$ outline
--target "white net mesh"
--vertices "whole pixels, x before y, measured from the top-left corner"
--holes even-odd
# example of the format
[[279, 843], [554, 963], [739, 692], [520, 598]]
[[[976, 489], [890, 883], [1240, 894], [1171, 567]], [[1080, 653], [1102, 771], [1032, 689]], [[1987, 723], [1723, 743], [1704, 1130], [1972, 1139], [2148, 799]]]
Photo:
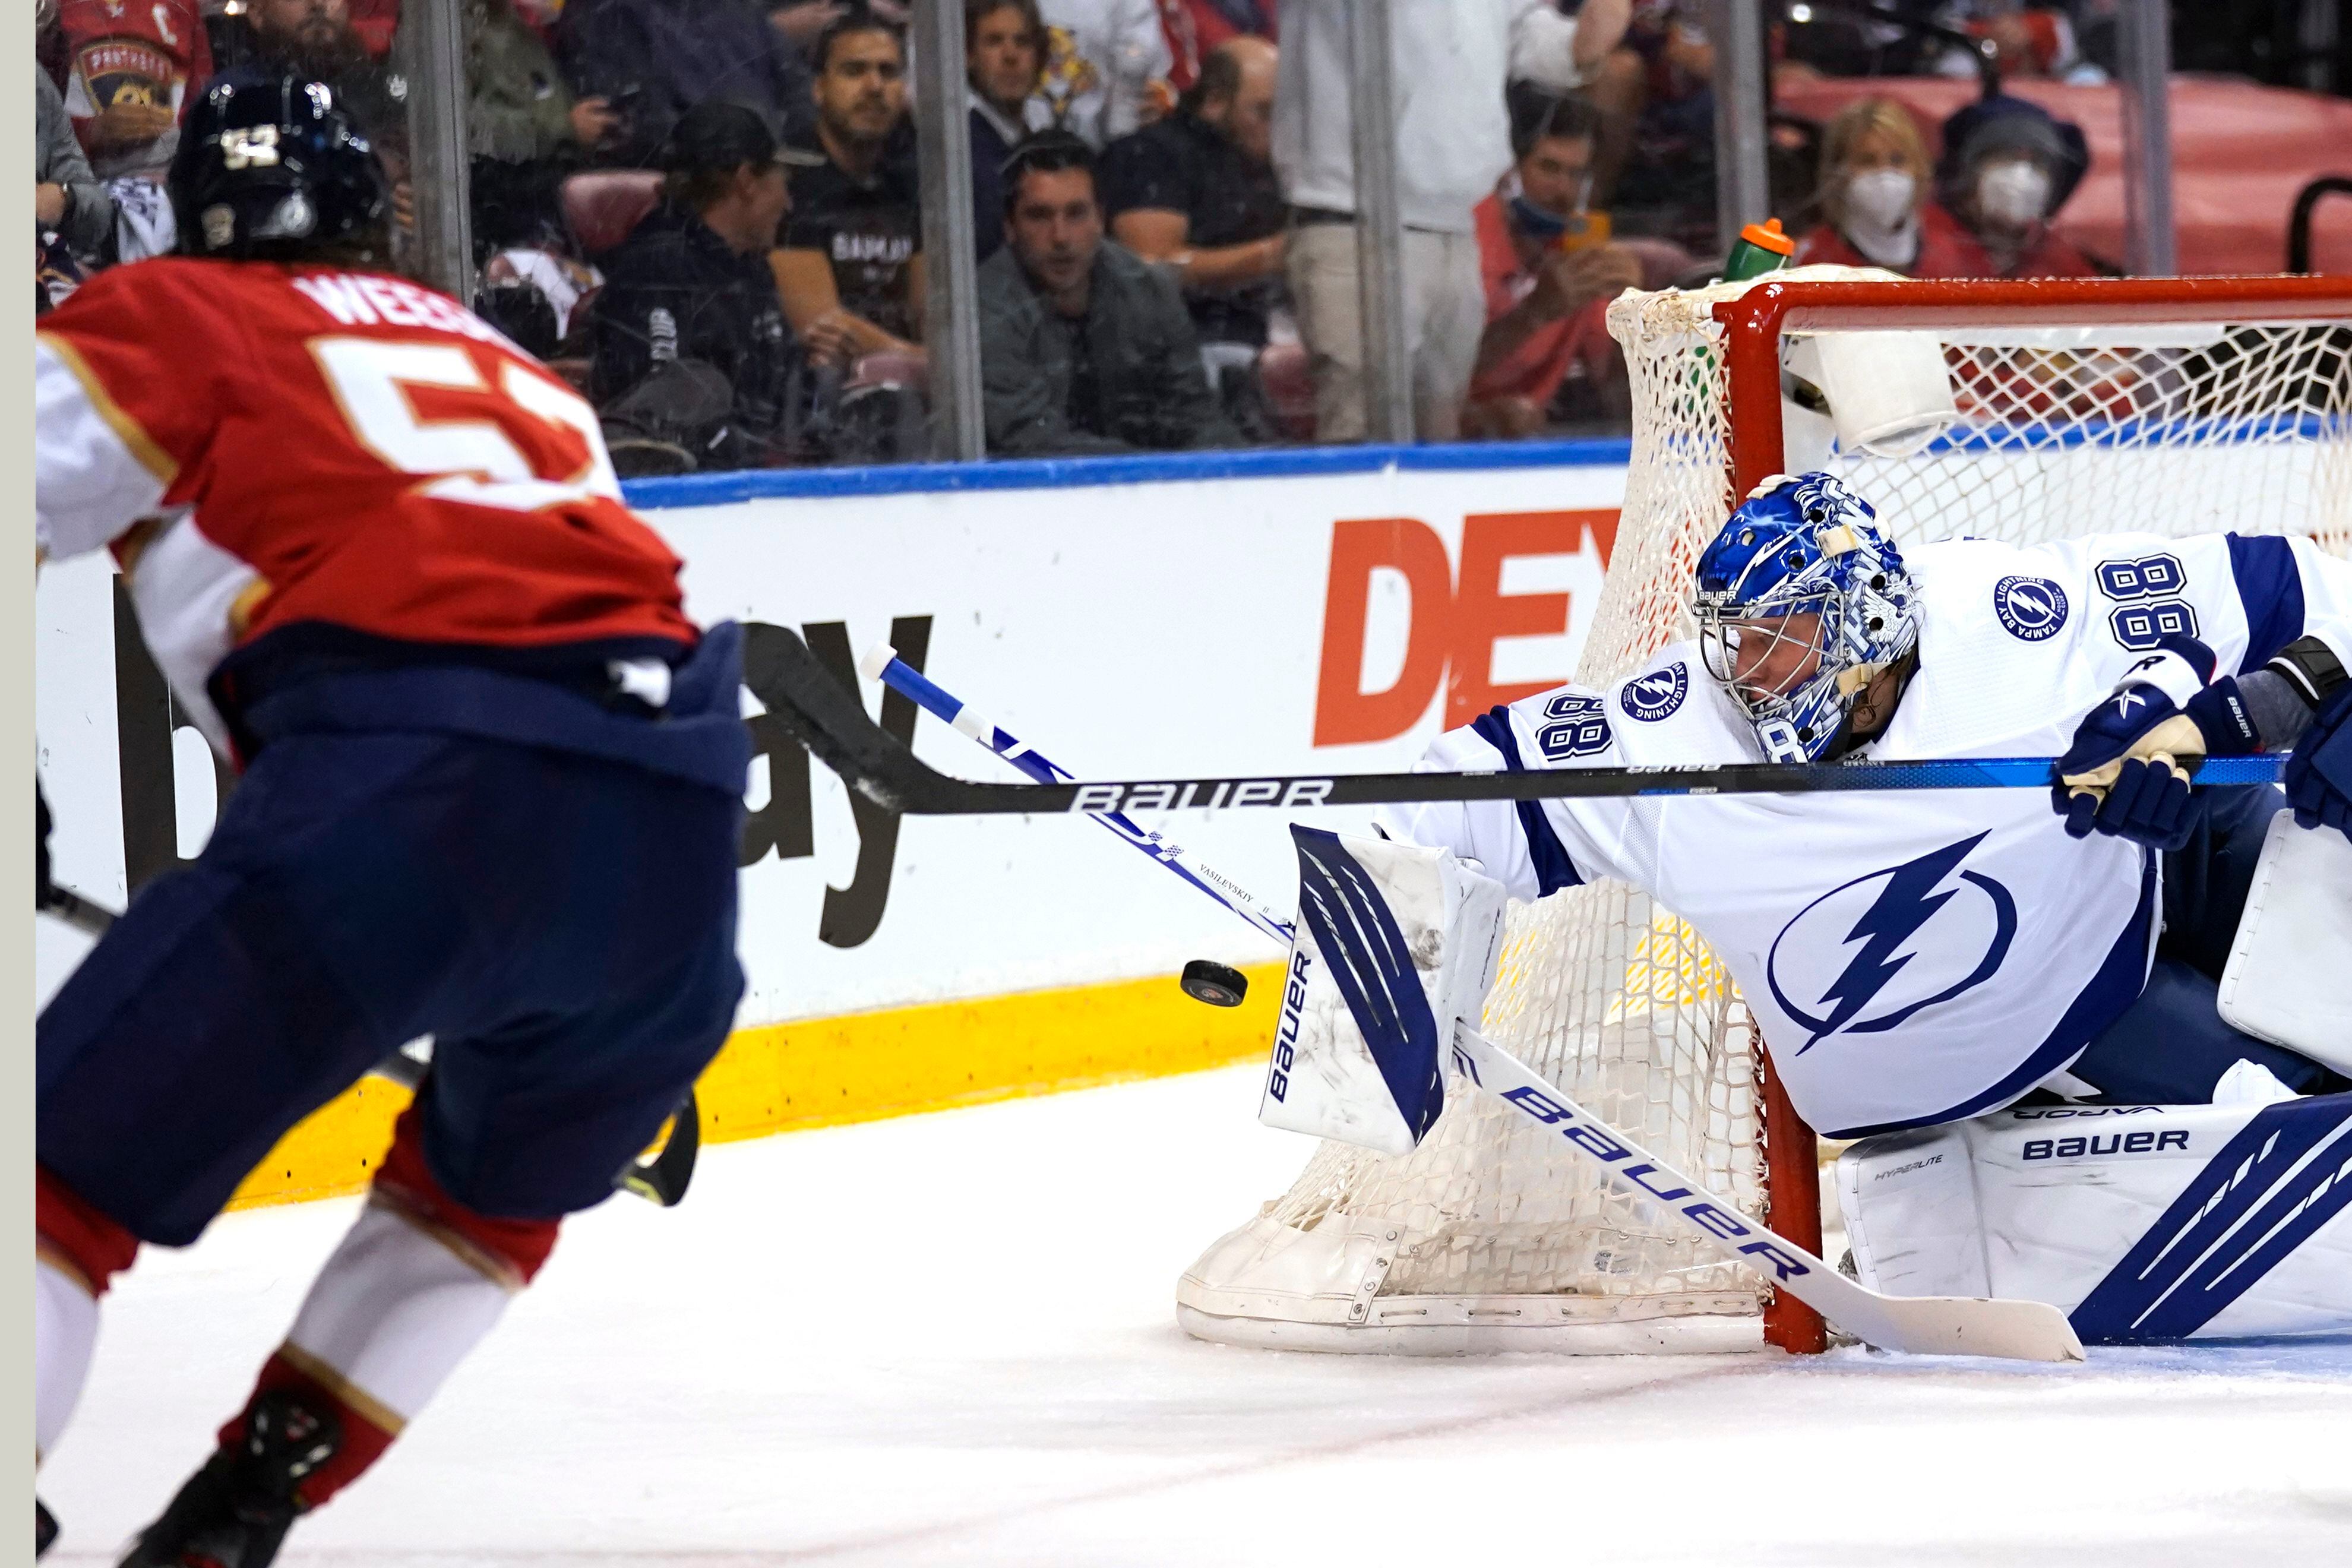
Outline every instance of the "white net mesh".
[[[1806, 454], [1844, 475], [1901, 543], [1962, 533], [2026, 542], [2102, 531], [2301, 532], [2344, 554], [2352, 533], [2352, 325], [2243, 322], [2185, 316], [2156, 325], [1969, 329], [1939, 333], [1960, 423], [1921, 454], [1895, 459], [1835, 448]], [[1378, 1298], [1442, 1298], [1500, 1307], [1497, 1298], [1582, 1297], [1621, 1317], [1755, 1310], [1756, 1281], [1666, 1228], [1563, 1147], [1457, 1080], [1442, 1120], [1417, 1151], [1400, 1158], [1326, 1142], [1291, 1188], [1255, 1223], [1258, 1247], [1383, 1221], [1396, 1236]], [[1731, 982], [1688, 927], [1621, 883], [1574, 889], [1516, 911], [1486, 1031], [1591, 1110], [1752, 1211], [1761, 1210], [1764, 1153], [1753, 1027]], [[1748, 284], [1622, 298], [1608, 313], [1630, 367], [1635, 423], [1627, 495], [1605, 590], [1580, 663], [1579, 681], [1597, 685], [1625, 674], [1664, 644], [1691, 635], [1685, 610], [1695, 560], [1731, 508], [1725, 359], [1711, 307]], [[1231, 1237], [1187, 1275], [1181, 1299], [1216, 1310]], [[1884, 274], [1812, 268], [1780, 278], [1885, 278]], [[1249, 1313], [1280, 1313], [1255, 1298]]]

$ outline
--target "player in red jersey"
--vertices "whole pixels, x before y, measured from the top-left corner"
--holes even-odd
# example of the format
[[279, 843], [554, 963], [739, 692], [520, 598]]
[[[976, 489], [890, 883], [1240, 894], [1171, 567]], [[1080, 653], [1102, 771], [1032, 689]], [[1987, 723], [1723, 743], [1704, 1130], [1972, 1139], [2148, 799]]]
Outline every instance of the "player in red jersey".
[[243, 779], [195, 865], [150, 884], [43, 1013], [37, 1038], [37, 1455], [53, 1447], [76, 1399], [95, 1337], [98, 1299], [142, 1243], [189, 1244], [279, 1135], [403, 1041], [432, 1033], [436, 1058], [356, 1222], [214, 1452], [124, 1562], [262, 1568], [291, 1525], [377, 1458], [547, 1258], [562, 1215], [598, 1203], [722, 1042], [742, 984], [733, 949], [735, 858], [749, 748], [739, 716], [740, 636], [731, 624], [699, 632], [682, 612], [675, 557], [622, 503], [593, 414], [579, 397], [458, 304], [385, 271], [385, 182], [366, 142], [321, 83], [236, 73], [213, 82], [191, 113], [170, 183], [185, 254], [108, 271], [45, 319], [37, 344], [37, 534], [46, 556], [113, 549], [149, 641], [180, 700], [243, 764]]

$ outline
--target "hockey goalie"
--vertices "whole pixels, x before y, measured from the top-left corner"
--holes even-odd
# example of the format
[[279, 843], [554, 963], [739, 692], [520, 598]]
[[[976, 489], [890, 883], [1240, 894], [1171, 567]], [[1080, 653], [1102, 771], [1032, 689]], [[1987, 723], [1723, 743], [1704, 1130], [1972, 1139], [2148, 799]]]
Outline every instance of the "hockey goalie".
[[[2112, 533], [2027, 547], [1968, 539], [1896, 549], [1866, 501], [1821, 472], [1759, 486], [1699, 558], [1692, 611], [1699, 634], [1606, 689], [1563, 688], [1496, 709], [1434, 743], [1423, 766], [1452, 771], [2059, 755], [2054, 788], [1420, 803], [1387, 808], [1381, 831], [1525, 900], [1607, 877], [1633, 884], [1692, 924], [1738, 983], [1795, 1110], [1827, 1136], [1859, 1141], [1842, 1159], [1839, 1187], [1858, 1275], [1890, 1295], [2023, 1296], [2063, 1307], [2086, 1342], [2352, 1327], [2352, 566], [2296, 538], [2216, 533], [2179, 540]], [[1434, 1109], [1356, 1074], [1347, 1125], [1314, 1130], [1401, 1152], [1424, 1131]], [[1421, 913], [1450, 954], [1492, 953], [1480, 899], [1448, 885]], [[2285, 752], [2284, 786], [2199, 787], [2204, 758]], [[1292, 1043], [1293, 1070], [1330, 1075], [1350, 1046], [1347, 1024]], [[1447, 975], [1443, 990], [1482, 996], [1484, 975]]]

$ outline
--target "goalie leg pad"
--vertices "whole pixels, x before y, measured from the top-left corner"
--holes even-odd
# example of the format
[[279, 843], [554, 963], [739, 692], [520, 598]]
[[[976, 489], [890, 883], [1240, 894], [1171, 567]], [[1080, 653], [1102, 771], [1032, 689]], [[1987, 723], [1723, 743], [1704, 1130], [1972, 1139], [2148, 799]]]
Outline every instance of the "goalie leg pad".
[[1458, 1021], [1477, 1025], [1499, 956], [1507, 900], [1502, 885], [1441, 849], [1293, 826], [1301, 874], [1300, 910], [1259, 1116], [1265, 1124], [1402, 1154], [1417, 1145], [1444, 1108], [1443, 1061]]
[[2352, 1094], [2253, 1105], [2066, 1107], [2015, 1110], [1945, 1127], [1864, 1139], [1841, 1155], [1835, 1171], [1839, 1198], [1861, 1283], [1891, 1295], [1995, 1296], [2042, 1300], [2064, 1309], [2084, 1342], [2130, 1343], [2249, 1335], [2340, 1331], [2352, 1326]]
[[2299, 827], [2289, 811], [2273, 816], [2219, 988], [2220, 1016], [2240, 1030], [2302, 1054], [2352, 1077], [2352, 840], [2332, 830]]

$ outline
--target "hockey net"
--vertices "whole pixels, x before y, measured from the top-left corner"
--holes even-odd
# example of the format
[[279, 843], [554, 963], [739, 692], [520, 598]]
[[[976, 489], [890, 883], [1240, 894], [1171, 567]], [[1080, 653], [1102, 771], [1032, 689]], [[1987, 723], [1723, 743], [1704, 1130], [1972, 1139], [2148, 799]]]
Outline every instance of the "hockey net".
[[[1739, 496], [1769, 473], [1822, 466], [1844, 475], [1901, 544], [1966, 533], [2025, 542], [2099, 531], [2303, 533], [2340, 555], [2352, 546], [2352, 280], [2301, 279], [1927, 284], [1857, 269], [1818, 268], [1696, 291], [1624, 295], [1608, 311], [1630, 369], [1635, 420], [1626, 497], [1604, 589], [1577, 669], [1580, 683], [1605, 684], [1691, 631], [1686, 609], [1694, 563]], [[1209, 1248], [1179, 1281], [1179, 1321], [1197, 1337], [1236, 1343], [1434, 1353], [1488, 1349], [1618, 1352], [1748, 1348], [1767, 1337], [1794, 1351], [1821, 1348], [1820, 1321], [1793, 1300], [1774, 1303], [1757, 1277], [1687, 1240], [1565, 1148], [1455, 1079], [1443, 1116], [1418, 1150], [1400, 1158], [1325, 1142], [1287, 1193]], [[1814, 1140], [1771, 1087], [1758, 1033], [1727, 975], [1686, 923], [1622, 883], [1576, 888], [1516, 910], [1485, 1025], [1488, 1035], [1632, 1137], [1809, 1247], [1821, 1246]], [[1784, 374], [1811, 333], [1900, 330], [1938, 339], [1955, 423], [1917, 451], [1883, 456], [1841, 442]]]

